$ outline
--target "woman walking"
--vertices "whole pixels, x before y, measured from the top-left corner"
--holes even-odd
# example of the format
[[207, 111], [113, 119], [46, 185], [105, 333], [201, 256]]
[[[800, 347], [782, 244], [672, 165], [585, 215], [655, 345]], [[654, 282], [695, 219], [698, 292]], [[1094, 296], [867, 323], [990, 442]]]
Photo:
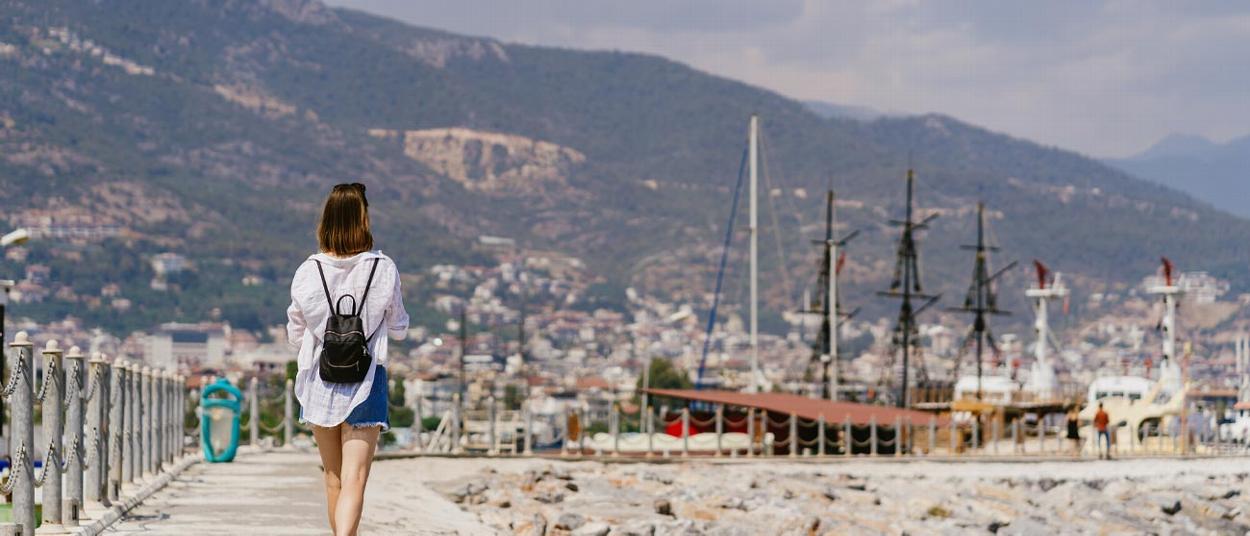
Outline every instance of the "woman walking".
[[299, 266], [293, 278], [287, 328], [289, 343], [299, 349], [295, 394], [301, 406], [301, 421], [312, 425], [324, 472], [329, 522], [335, 536], [355, 536], [362, 513], [364, 492], [379, 434], [389, 428], [387, 366], [388, 336], [402, 339], [410, 322], [402, 302], [398, 270], [391, 259], [374, 249], [364, 185], [358, 183], [336, 185], [326, 200], [317, 231], [319, 251]]

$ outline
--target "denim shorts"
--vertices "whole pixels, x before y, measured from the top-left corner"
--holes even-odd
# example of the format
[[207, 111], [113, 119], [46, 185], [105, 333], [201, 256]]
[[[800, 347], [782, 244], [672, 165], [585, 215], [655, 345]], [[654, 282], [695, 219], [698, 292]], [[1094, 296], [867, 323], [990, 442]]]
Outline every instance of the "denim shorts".
[[368, 398], [350, 412], [346, 418], [345, 422], [354, 427], [365, 427], [381, 425], [382, 432], [389, 430], [389, 386], [386, 370], [382, 365], [376, 365], [372, 385]]

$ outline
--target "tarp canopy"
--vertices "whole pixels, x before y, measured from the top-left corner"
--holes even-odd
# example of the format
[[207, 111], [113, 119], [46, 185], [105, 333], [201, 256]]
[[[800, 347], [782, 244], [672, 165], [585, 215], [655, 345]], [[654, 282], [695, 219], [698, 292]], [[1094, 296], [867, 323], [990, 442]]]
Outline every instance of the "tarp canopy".
[[[868, 424], [874, 417], [879, 426], [892, 426], [897, 418], [904, 423], [910, 422], [916, 425], [926, 425], [934, 414], [920, 411], [848, 402], [838, 402], [783, 393], [746, 393], [718, 390], [662, 389], [644, 389], [650, 395], [686, 400], [764, 410], [770, 413], [788, 415], [792, 413], [803, 419], [818, 420], [822, 415], [827, 423], [840, 423], [849, 418], [852, 423], [858, 425]], [[936, 416], [938, 424], [945, 425], [947, 421], [946, 416]]]

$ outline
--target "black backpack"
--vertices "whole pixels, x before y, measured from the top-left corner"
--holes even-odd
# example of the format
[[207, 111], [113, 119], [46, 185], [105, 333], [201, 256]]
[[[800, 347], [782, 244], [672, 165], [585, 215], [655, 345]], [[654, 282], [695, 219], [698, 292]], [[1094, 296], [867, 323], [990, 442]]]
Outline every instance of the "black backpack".
[[[323, 341], [323, 348], [319, 365], [319, 375], [322, 380], [329, 383], [359, 383], [364, 380], [372, 363], [368, 348], [373, 335], [366, 336], [363, 321], [360, 315], [364, 309], [371, 284], [379, 259], [375, 258], [369, 274], [364, 293], [359, 303], [349, 294], [340, 297], [337, 302], [333, 300], [327, 285], [321, 263], [315, 259], [328, 302], [332, 307], [331, 315], [327, 319]], [[342, 298], [352, 297], [353, 302], [350, 314], [343, 314], [340, 307]]]

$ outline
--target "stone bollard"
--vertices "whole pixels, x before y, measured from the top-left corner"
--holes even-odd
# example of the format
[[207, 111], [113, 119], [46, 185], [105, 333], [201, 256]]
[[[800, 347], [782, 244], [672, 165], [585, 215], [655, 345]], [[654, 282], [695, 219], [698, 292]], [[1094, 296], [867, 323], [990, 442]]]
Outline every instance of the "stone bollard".
[[[747, 416], [747, 425], [748, 445], [746, 455], [748, 457], [754, 457], [755, 444], [756, 428], [755, 408], [749, 408]], [[650, 449], [650, 436], [648, 436], [649, 444], [649, 451]]]
[[33, 396], [34, 380], [33, 347], [26, 332], [22, 331], [17, 333], [10, 345], [10, 361], [18, 374], [10, 405], [12, 444], [16, 445], [10, 478], [16, 478], [12, 492], [12, 521], [20, 527], [20, 533], [24, 536], [33, 536], [35, 531], [34, 472]]
[[248, 424], [249, 438], [249, 445], [256, 447], [260, 447], [260, 417], [258, 389], [259, 380], [257, 376], [253, 376], [249, 382], [247, 398], [248, 396], [249, 420]]
[[66, 376], [64, 401], [65, 405], [64, 437], [68, 444], [65, 451], [65, 469], [62, 520], [64, 526], [74, 527], [78, 525], [81, 509], [84, 503], [84, 466], [86, 447], [84, 443], [84, 400], [85, 356], [78, 346], [73, 346], [64, 357], [65, 372]]
[[991, 453], [996, 455], [999, 454], [999, 439], [1001, 435], [1001, 429], [1000, 421], [996, 418], [991, 418], [991, 439], [992, 443], [990, 444], [991, 448]]
[[140, 369], [138, 374], [139, 404], [138, 420], [139, 430], [138, 454], [139, 468], [136, 472], [143, 479], [151, 474], [152, 450], [152, 438], [151, 419], [153, 412], [153, 404], [151, 386], [152, 368], [145, 366]]
[[110, 503], [118, 503], [121, 498], [121, 486], [126, 480], [126, 460], [124, 456], [128, 452], [126, 428], [126, 399], [128, 394], [125, 381], [126, 361], [120, 358], [115, 360], [110, 369], [110, 392], [109, 423], [108, 434], [109, 438], [108, 471], [108, 498]]
[[797, 414], [791, 413], [789, 417], [789, 448], [788, 457], [793, 458], [797, 456], [799, 439], [798, 437], [797, 424]]
[[164, 424], [166, 432], [165, 435], [165, 442], [164, 460], [167, 465], [172, 465], [174, 460], [174, 446], [177, 435], [175, 424], [175, 414], [176, 394], [174, 388], [174, 374], [167, 370], [164, 375], [164, 383], [167, 403], [165, 405], [166, 414]]
[[292, 442], [294, 434], [294, 416], [293, 393], [293, 380], [287, 379], [285, 384], [284, 395], [283, 445], [283, 447], [289, 449], [294, 447]]
[[817, 452], [817, 456], [822, 457], [826, 456], [826, 421], [823, 413], [818, 416], [817, 429], [817, 439], [818, 445]]
[[612, 457], [619, 457], [620, 453], [620, 446], [619, 442], [620, 436], [620, 413], [618, 404], [614, 402], [611, 407], [610, 420], [609, 424], [613, 442]]
[[86, 471], [84, 486], [84, 509], [89, 506], [106, 504], [107, 499], [107, 476], [106, 469], [108, 461], [108, 440], [104, 427], [107, 417], [106, 413], [107, 407], [105, 403], [108, 399], [107, 362], [101, 352], [95, 352], [88, 363], [88, 395], [86, 413], [86, 432], [88, 436], [88, 457], [90, 461]]
[[843, 429], [843, 442], [844, 450], [843, 455], [847, 457], [851, 456], [853, 452], [854, 441], [852, 433], [852, 426], [849, 414], [844, 416]]
[[875, 457], [878, 455], [878, 429], [875, 415], [870, 418], [870, 456]]
[[[423, 395], [420, 388], [418, 388], [415, 397], [414, 436], [414, 450], [419, 453], [424, 452], [424, 446], [422, 437], [424, 417], [423, 406]], [[526, 431], [527, 435], [530, 430], [528, 420], [526, 426]]]
[[498, 454], [497, 448], [497, 437], [496, 433], [497, 423], [497, 416], [495, 399], [493, 395], [488, 397], [487, 401], [488, 411], [488, 446], [487, 453], [492, 456]]
[[688, 457], [689, 453], [690, 420], [690, 412], [688, 407], [682, 409], [681, 420], [682, 418], [682, 457]]
[[980, 416], [979, 414], [974, 417], [972, 424], [972, 450], [975, 454], [980, 448]]
[[937, 427], [936, 422], [936, 416], [931, 415], [930, 417], [928, 429], [928, 452], [927, 454], [931, 456], [935, 454], [936, 448], [936, 431]]
[[163, 411], [163, 397], [158, 385], [162, 372], [156, 369], [150, 369], [148, 378], [149, 396], [149, 430], [148, 434], [150, 455], [148, 470], [153, 475], [159, 474], [161, 469], [162, 447], [161, 418]]
[[177, 445], [176, 448], [176, 458], [181, 458], [186, 455], [185, 448], [185, 415], [187, 411], [187, 377], [179, 374], [176, 378], [177, 403], [176, 428]]
[[723, 405], [717, 405], [714, 418], [715, 420], [716, 448], [715, 457], [722, 457], [724, 426]]
[[44, 360], [43, 383], [41, 387], [42, 401], [43, 436], [49, 442], [44, 457], [42, 481], [42, 519], [41, 532], [59, 533], [64, 531], [62, 523], [63, 517], [63, 497], [62, 462], [65, 457], [63, 444], [64, 420], [62, 409], [65, 379], [64, 366], [62, 362], [62, 351], [55, 340], [49, 340], [43, 352]]
[[902, 455], [904, 444], [904, 438], [901, 417], [896, 416], [894, 427], [894, 453], [895, 457], [901, 457]]
[[143, 401], [139, 390], [141, 368], [137, 363], [129, 362], [126, 373], [126, 387], [128, 394], [126, 401], [126, 417], [128, 449], [124, 457], [127, 468], [127, 483], [134, 483], [140, 479], [142, 470], [140, 463], [142, 447], [140, 441], [141, 430], [139, 418]]
[[1018, 418], [1012, 422], [1012, 435], [1011, 433], [1012, 450], [1013, 454], [1019, 453], [1020, 449], [1019, 443], [1020, 421]]
[[958, 430], [953, 415], [948, 420], [948, 429], [949, 451], [949, 456], [956, 456], [958, 453]]
[[653, 454], [654, 448], [653, 442], [654, 436], [654, 416], [649, 408], [645, 415], [646, 423], [647, 452], [645, 456], [650, 458]]
[[525, 412], [525, 427], [523, 441], [523, 453], [528, 456], [533, 454], [533, 413], [527, 402]]

